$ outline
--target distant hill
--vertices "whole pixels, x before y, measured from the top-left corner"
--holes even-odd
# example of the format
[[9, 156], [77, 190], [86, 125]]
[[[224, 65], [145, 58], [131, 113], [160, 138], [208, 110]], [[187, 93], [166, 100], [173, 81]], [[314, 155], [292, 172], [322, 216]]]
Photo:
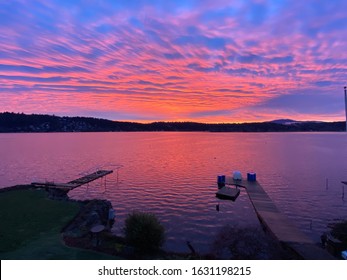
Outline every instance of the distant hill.
[[277, 120], [270, 121], [270, 123], [273, 123], [285, 125], [291, 125], [307, 123], [325, 123], [321, 121], [298, 121], [290, 119], [279, 119]]
[[291, 119], [280, 119], [276, 120], [270, 121], [270, 123], [273, 123], [285, 125], [289, 125], [294, 123], [298, 123], [300, 121], [296, 121]]
[[49, 115], [14, 113], [5, 112], [0, 114], [0, 132], [4, 133], [15, 132], [100, 132], [133, 131], [197, 131], [220, 132], [262, 132], [319, 131], [345, 131], [345, 122], [300, 122], [286, 119], [267, 122], [251, 123], [239, 123], [241, 124], [225, 123], [211, 124], [192, 122], [155, 122], [147, 124], [143, 124], [134, 122], [129, 122], [113, 121], [104, 119], [81, 117], [61, 117]]

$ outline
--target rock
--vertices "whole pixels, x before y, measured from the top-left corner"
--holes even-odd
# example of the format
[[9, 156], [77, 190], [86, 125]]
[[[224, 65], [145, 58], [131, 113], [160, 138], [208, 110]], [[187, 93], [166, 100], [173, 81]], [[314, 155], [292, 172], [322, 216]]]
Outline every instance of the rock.
[[[70, 237], [83, 237], [90, 233], [91, 228], [96, 225], [104, 225], [106, 228], [108, 221], [108, 217], [109, 209], [112, 209], [112, 206], [110, 202], [105, 200], [92, 200], [88, 201], [84, 201], [80, 211], [76, 217], [63, 229], [63, 235]], [[112, 219], [110, 226], [115, 222]]]

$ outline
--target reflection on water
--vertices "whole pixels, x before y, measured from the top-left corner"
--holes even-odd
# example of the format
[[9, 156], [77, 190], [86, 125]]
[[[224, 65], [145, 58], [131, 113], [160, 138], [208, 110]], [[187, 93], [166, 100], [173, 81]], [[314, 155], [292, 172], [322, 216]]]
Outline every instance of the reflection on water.
[[[175, 251], [187, 251], [186, 240], [190, 241], [199, 252], [206, 252], [220, 229], [227, 224], [243, 226], [260, 226], [246, 193], [242, 191], [236, 202], [219, 200], [215, 197], [216, 185], [216, 175], [221, 174], [230, 174], [234, 170], [241, 170], [244, 175], [249, 171], [255, 171], [259, 181], [281, 211], [285, 212], [301, 229], [318, 241], [321, 232], [325, 230], [326, 223], [336, 218], [347, 217], [347, 203], [341, 199], [342, 193], [341, 180], [347, 180], [347, 135], [343, 133], [201, 133], [146, 132], [142, 133], [62, 133], [40, 134], [2, 134], [0, 138], [0, 187], [46, 179], [57, 182], [66, 182], [76, 178], [87, 171], [93, 171], [99, 167], [114, 169], [114, 173], [107, 177], [106, 189], [100, 180], [70, 191], [70, 197], [77, 199], [104, 198], [111, 201], [116, 211], [116, 222], [113, 230], [121, 235], [124, 221], [127, 214], [134, 210], [153, 212], [157, 215], [167, 230], [166, 248]], [[216, 206], [219, 202], [221, 211], [216, 212]], [[326, 178], [330, 179], [326, 188]]]

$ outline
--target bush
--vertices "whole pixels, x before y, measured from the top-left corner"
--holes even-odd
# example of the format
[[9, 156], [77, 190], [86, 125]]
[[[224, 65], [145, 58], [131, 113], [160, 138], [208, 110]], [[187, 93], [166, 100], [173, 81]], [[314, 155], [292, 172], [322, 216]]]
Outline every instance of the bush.
[[138, 212], [134, 212], [129, 214], [125, 222], [124, 233], [125, 231], [125, 237], [128, 244], [133, 246], [139, 251], [148, 253], [157, 251], [162, 245], [165, 239], [165, 230], [164, 228], [154, 214], [148, 213]]

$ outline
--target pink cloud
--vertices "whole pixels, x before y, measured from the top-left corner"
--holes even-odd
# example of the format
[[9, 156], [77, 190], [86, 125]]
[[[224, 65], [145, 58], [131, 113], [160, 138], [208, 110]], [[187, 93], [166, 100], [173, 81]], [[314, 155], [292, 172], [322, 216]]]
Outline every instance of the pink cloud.
[[[319, 14], [297, 3], [295, 7], [282, 6], [277, 3], [259, 3], [234, 5], [208, 0], [203, 6], [192, 2], [185, 6], [157, 7], [148, 3], [134, 11], [125, 4], [119, 7], [95, 6], [95, 13], [79, 8], [67, 9], [64, 5], [51, 2], [39, 8], [33, 4], [20, 13], [21, 17], [16, 21], [8, 15], [13, 11], [3, 9], [8, 17], [7, 25], [1, 27], [0, 44], [0, 74], [1, 110], [33, 112], [59, 112], [72, 115], [79, 112], [114, 112], [114, 118], [124, 119], [134, 115], [143, 115], [143, 120], [157, 118], [170, 120], [235, 121], [241, 120], [249, 121], [273, 118], [290, 113], [274, 107], [252, 112], [254, 105], [266, 103], [280, 96], [302, 91], [302, 98], [309, 98], [306, 93], [339, 95], [347, 72], [347, 44], [342, 38], [347, 26], [340, 8], [322, 3]], [[289, 112], [302, 118], [339, 119], [341, 110], [335, 106], [328, 112], [308, 110], [305, 115], [300, 108]], [[292, 13], [297, 9], [301, 10], [299, 14]]]

